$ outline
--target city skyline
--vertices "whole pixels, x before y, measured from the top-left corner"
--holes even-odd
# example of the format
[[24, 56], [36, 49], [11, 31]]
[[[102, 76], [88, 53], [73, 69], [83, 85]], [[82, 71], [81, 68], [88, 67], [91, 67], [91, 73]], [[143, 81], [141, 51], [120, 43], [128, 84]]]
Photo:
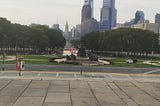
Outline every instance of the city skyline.
[[103, 5], [101, 9], [101, 13], [100, 18], [101, 16], [100, 23], [100, 31], [104, 31], [113, 29], [113, 27], [116, 27], [117, 19], [117, 9], [115, 7], [115, 0], [103, 0]]
[[[69, 27], [71, 28], [77, 24], [81, 24], [81, 9], [83, 5], [83, 1], [85, 0], [68, 0], [70, 1], [64, 0], [26, 0], [0, 0], [0, 4], [1, 4], [0, 8], [1, 12], [0, 13], [0, 17], [4, 17], [14, 23], [18, 23], [26, 25], [28, 25], [32, 23], [45, 24], [51, 26], [58, 23], [60, 24], [60, 28], [64, 29], [66, 21], [68, 21]], [[160, 1], [158, 0], [154, 0], [154, 2], [150, 0], [140, 0], [142, 1], [136, 0], [116, 0], [117, 18], [117, 22], [120, 23], [124, 23], [125, 21], [129, 21], [134, 18], [135, 13], [138, 9], [144, 11], [145, 17], [145, 19], [149, 19], [152, 22], [154, 22], [156, 13], [160, 13], [160, 6], [159, 8]], [[100, 9], [102, 6], [103, 1], [101, 0], [94, 0], [94, 18], [98, 20], [99, 22], [100, 18]]]

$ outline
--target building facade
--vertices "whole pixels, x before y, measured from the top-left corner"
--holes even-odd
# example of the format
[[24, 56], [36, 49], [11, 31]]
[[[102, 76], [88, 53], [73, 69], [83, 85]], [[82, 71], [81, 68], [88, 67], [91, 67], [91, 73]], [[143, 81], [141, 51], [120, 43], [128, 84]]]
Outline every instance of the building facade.
[[85, 34], [91, 32], [99, 31], [98, 30], [97, 20], [93, 19], [89, 19], [91, 20], [86, 20], [85, 23], [82, 24], [84, 29], [83, 32]]
[[78, 36], [78, 29], [77, 31], [76, 27], [73, 27], [71, 30], [71, 39], [79, 37]]
[[150, 23], [149, 20], [144, 20], [146, 21], [140, 21], [136, 24], [132, 25], [131, 28], [141, 29], [146, 30], [147, 30], [151, 31], [155, 33], [159, 33], [160, 35], [160, 29], [157, 24], [153, 23]]
[[82, 9], [81, 20], [81, 22], [85, 22], [86, 20], [90, 20], [92, 18], [91, 7], [90, 5], [85, 4]]
[[160, 14], [157, 13], [155, 16], [155, 23], [158, 24], [159, 28], [160, 26]]
[[110, 30], [114, 27], [116, 26], [117, 16], [117, 10], [115, 8], [115, 0], [103, 0], [103, 7], [101, 9], [100, 24], [100, 31], [103, 31]]
[[76, 29], [77, 29], [79, 36], [81, 33], [81, 24], [77, 24], [79, 25], [76, 25]]

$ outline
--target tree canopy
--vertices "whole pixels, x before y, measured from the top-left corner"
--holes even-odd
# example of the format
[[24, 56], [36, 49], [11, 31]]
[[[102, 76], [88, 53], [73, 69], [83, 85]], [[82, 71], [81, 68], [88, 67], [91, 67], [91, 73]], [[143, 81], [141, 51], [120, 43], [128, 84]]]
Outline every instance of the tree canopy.
[[156, 33], [146, 30], [137, 29], [127, 28], [119, 28], [121, 29], [117, 29], [104, 32], [92, 32], [87, 34], [83, 37], [81, 38], [81, 42], [87, 49], [97, 51], [104, 51], [121, 52], [140, 53], [145, 53], [158, 52], [160, 47], [158, 37], [159, 39], [159, 34], [154, 34]]
[[43, 25], [29, 26], [17, 24], [12, 24], [11, 22], [4, 18], [0, 18], [0, 48], [16, 48], [14, 47], [23, 48], [29, 48], [39, 50], [44, 50], [48, 48], [54, 49], [55, 48], [62, 48], [64, 47], [66, 42], [64, 37], [63, 36], [61, 31], [56, 31], [58, 30], [51, 29], [48, 27]]

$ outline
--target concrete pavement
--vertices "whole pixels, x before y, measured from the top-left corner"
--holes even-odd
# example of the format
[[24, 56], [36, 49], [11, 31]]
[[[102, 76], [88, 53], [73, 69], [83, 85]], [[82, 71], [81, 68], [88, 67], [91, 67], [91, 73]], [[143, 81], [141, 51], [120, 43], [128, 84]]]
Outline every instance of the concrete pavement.
[[5, 72], [1, 71], [0, 74], [0, 106], [160, 106], [160, 75], [154, 75], [129, 74], [97, 73], [84, 73], [84, 77], [80, 77], [79, 73], [55, 72], [23, 72], [23, 76], [19, 77], [18, 72], [14, 71], [9, 71]]

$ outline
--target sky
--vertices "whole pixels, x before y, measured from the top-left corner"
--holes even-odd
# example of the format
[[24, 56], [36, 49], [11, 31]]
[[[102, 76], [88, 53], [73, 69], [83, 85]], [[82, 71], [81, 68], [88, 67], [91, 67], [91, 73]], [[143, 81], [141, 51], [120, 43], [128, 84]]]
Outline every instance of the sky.
[[[85, 0], [0, 0], [0, 17], [4, 17], [11, 21], [13, 23], [17, 23], [25, 25], [28, 25], [32, 23], [36, 23], [40, 24], [49, 25], [50, 27], [54, 24], [60, 23], [60, 29], [61, 27], [64, 31], [64, 27], [67, 20], [69, 24], [70, 29], [71, 28], [77, 24], [80, 24], [81, 20], [81, 11], [84, 1]], [[119, 23], [123, 23], [130, 20], [131, 19], [133, 19], [137, 10], [141, 10], [144, 11], [145, 15], [145, 19], [147, 19], [151, 21], [149, 22], [154, 22], [156, 13], [160, 13], [160, 0], [116, 0], [117, 18], [117, 22]], [[102, 5], [103, 0], [94, 0], [94, 16], [99, 22], [100, 14], [100, 9]]]

